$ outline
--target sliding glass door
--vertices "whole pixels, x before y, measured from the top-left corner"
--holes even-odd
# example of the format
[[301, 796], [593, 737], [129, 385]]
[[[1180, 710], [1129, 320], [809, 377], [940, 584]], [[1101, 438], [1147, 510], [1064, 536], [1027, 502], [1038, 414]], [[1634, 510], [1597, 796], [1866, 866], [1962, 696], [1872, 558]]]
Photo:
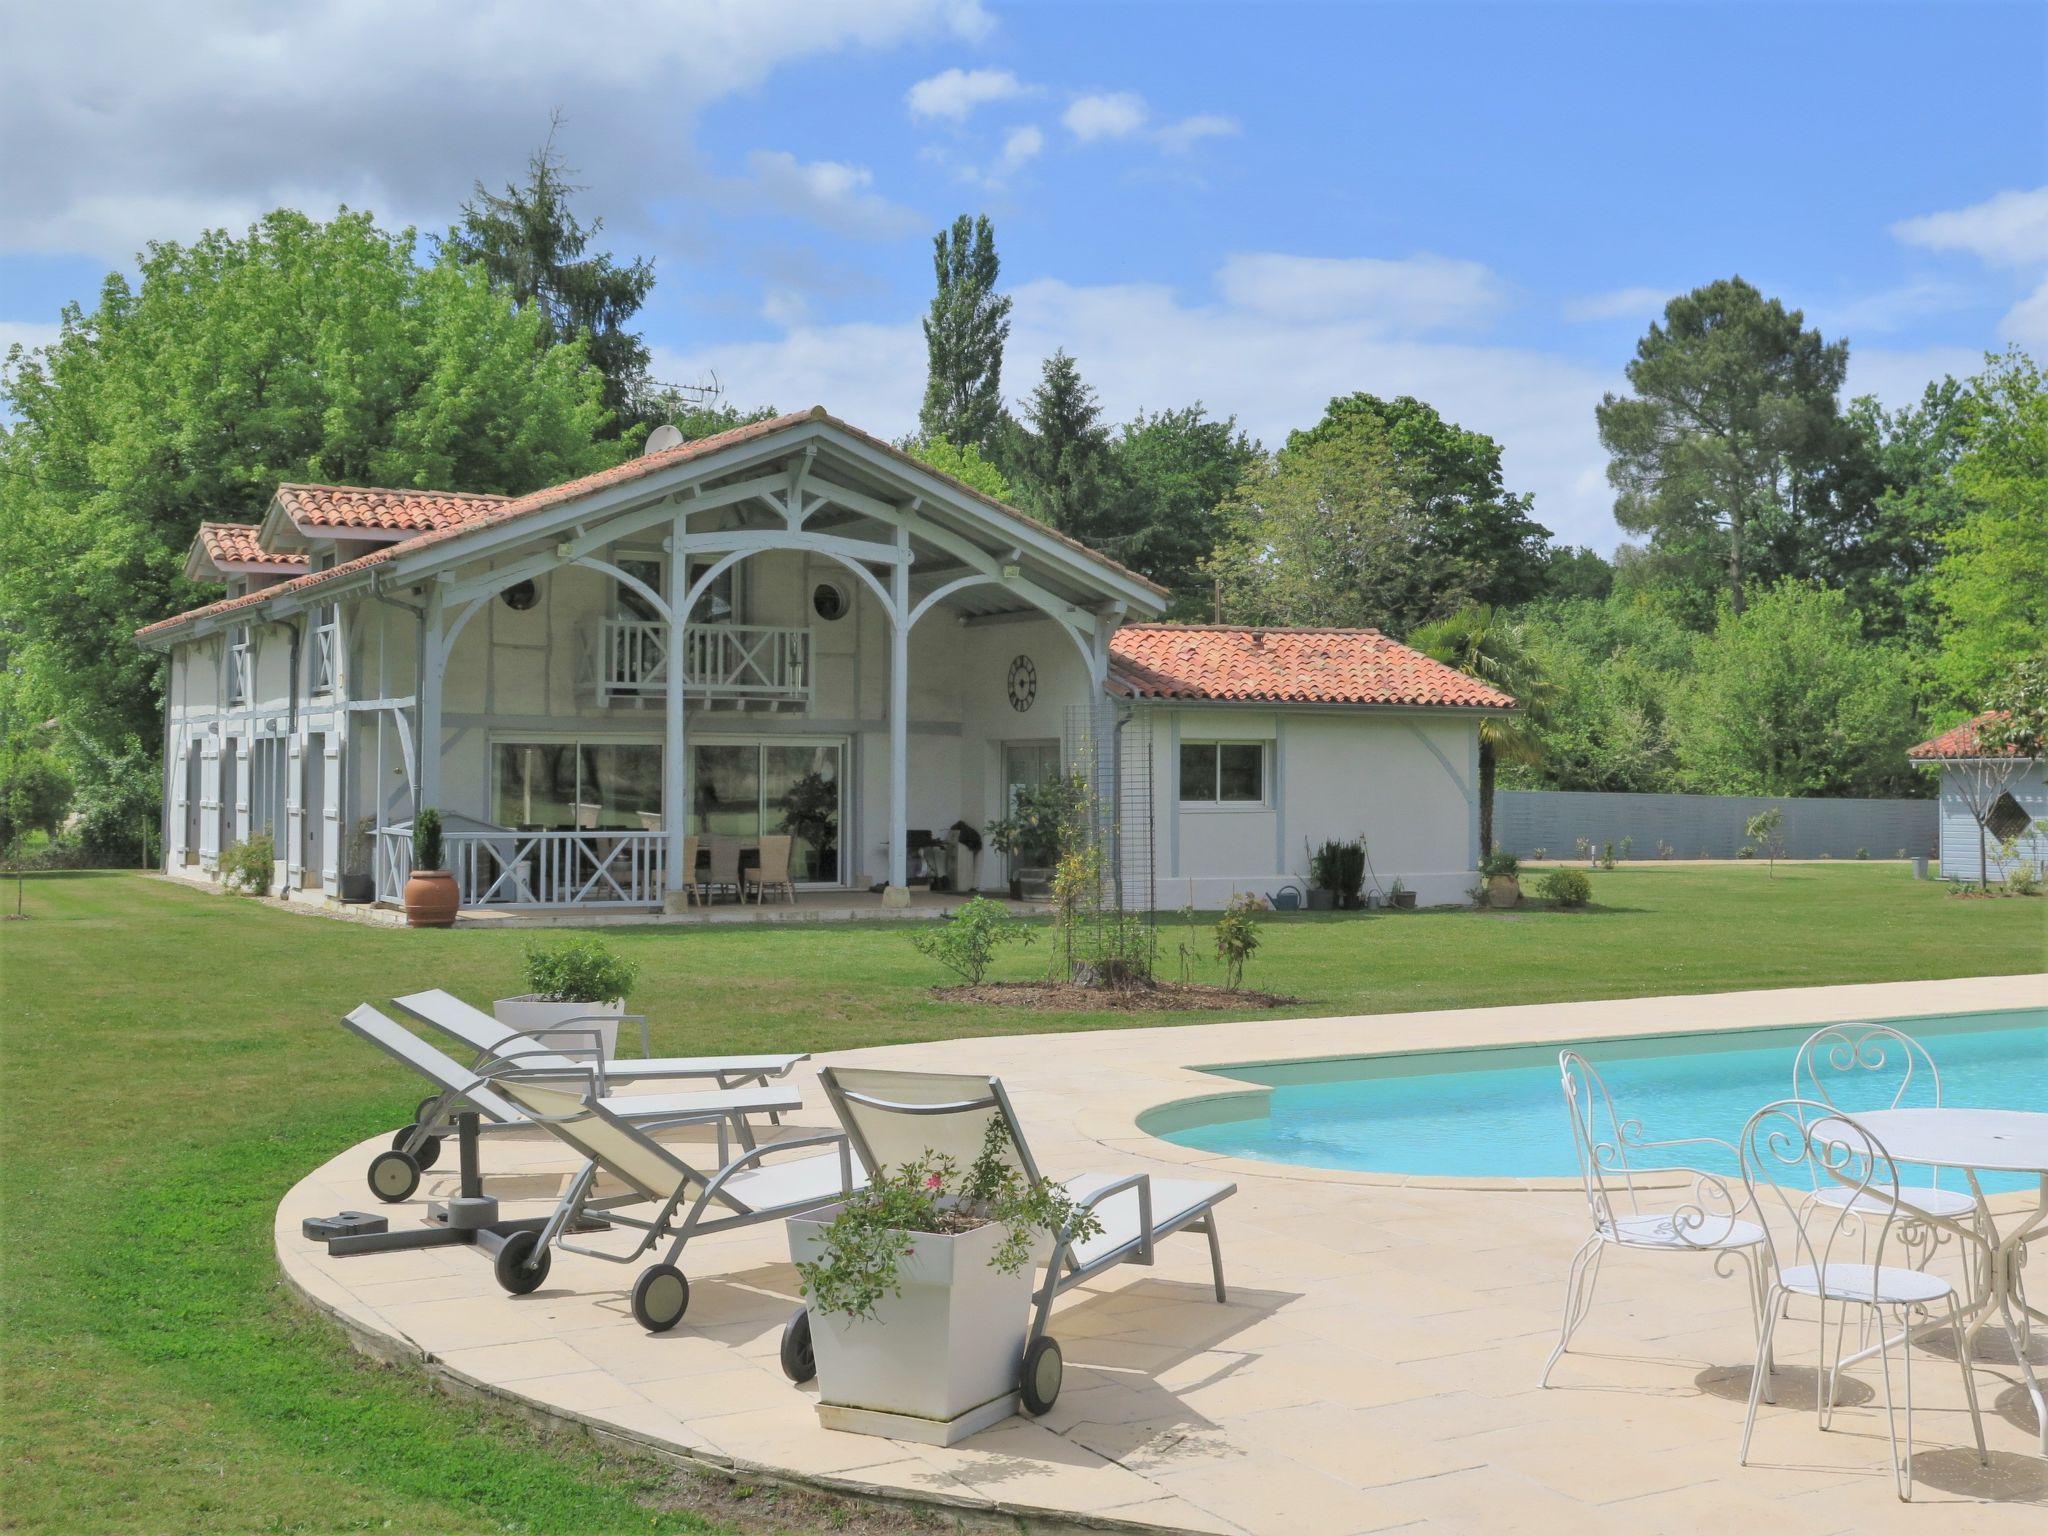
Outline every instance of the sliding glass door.
[[692, 810], [687, 830], [705, 836], [728, 836], [753, 844], [763, 834], [792, 834], [792, 876], [800, 884], [833, 885], [843, 884], [840, 839], [843, 806], [844, 742], [837, 740], [779, 740], [771, 741], [725, 741], [694, 744], [691, 749]]

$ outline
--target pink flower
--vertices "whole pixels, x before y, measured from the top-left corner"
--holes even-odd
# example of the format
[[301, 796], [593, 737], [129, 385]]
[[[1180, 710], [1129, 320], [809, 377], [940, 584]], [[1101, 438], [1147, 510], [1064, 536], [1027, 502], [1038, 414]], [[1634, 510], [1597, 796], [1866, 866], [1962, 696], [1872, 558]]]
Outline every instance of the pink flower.
[[927, 1175], [925, 1182], [925, 1188], [936, 1191], [942, 1187], [942, 1176], [935, 1172]]

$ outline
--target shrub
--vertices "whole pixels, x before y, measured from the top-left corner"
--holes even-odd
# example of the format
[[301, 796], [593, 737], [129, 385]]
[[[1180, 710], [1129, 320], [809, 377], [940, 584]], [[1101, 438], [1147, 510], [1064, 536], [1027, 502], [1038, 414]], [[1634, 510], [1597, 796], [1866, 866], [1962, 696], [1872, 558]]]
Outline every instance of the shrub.
[[1561, 869], [1548, 873], [1539, 884], [1539, 894], [1558, 908], [1569, 910], [1584, 907], [1590, 902], [1592, 893], [1591, 882], [1584, 874], [1575, 870]]
[[989, 843], [997, 852], [1013, 857], [1020, 866], [1049, 867], [1085, 838], [1088, 785], [1079, 772], [1069, 772], [1019, 790], [1011, 815], [991, 822], [987, 830]]
[[1518, 876], [1519, 862], [1515, 854], [1501, 850], [1496, 850], [1483, 858], [1480, 864], [1480, 873], [1489, 878]]
[[998, 948], [1010, 943], [1030, 941], [1031, 933], [1027, 926], [1011, 918], [1002, 904], [977, 895], [943, 920], [913, 931], [909, 936], [911, 944], [920, 954], [940, 962], [971, 986], [982, 982]]
[[584, 936], [548, 944], [529, 944], [524, 951], [525, 980], [530, 995], [548, 1001], [599, 1004], [625, 1001], [637, 979], [638, 965], [616, 956], [596, 938]]
[[1748, 860], [1753, 859], [1757, 853], [1754, 846], [1745, 844], [1737, 849], [1735, 855], [1736, 859]]
[[1855, 857], [1859, 860], [1867, 860], [1870, 856], [1867, 847], [1860, 847], [1856, 850]]
[[1362, 839], [1339, 840], [1331, 839], [1324, 842], [1311, 859], [1311, 881], [1317, 887], [1332, 892], [1337, 906], [1354, 909], [1360, 905], [1366, 860], [1366, 845]]
[[1533, 849], [1531, 855], [1533, 861], [1542, 861], [1548, 858], [1548, 848], [1539, 846]]
[[1674, 846], [1666, 840], [1660, 840], [1657, 845], [1657, 853], [1660, 860], [1668, 861], [1673, 859], [1675, 852]]
[[1598, 862], [1601, 868], [1607, 870], [1613, 870], [1617, 863], [1615, 844], [1610, 840], [1604, 844], [1602, 853]]
[[822, 1257], [797, 1264], [806, 1300], [822, 1312], [869, 1318], [883, 1296], [898, 1293], [900, 1261], [915, 1249], [914, 1234], [957, 1234], [995, 1223], [1006, 1227], [1005, 1238], [989, 1258], [992, 1268], [1012, 1275], [1031, 1262], [1041, 1236], [1067, 1231], [1076, 1243], [1103, 1231], [1099, 1216], [1077, 1209], [1073, 1200], [1056, 1182], [1028, 1180], [1011, 1156], [1007, 1126], [997, 1117], [990, 1121], [979, 1156], [962, 1177], [953, 1159], [928, 1149], [923, 1156], [876, 1175], [866, 1187], [850, 1196], [824, 1232]]
[[1626, 861], [1631, 858], [1634, 845], [1633, 835], [1622, 837], [1618, 845], [1618, 852], [1621, 860]]
[[223, 885], [228, 889], [250, 894], [262, 895], [268, 892], [273, 878], [275, 852], [272, 837], [266, 832], [232, 845], [219, 855], [219, 871]]
[[436, 809], [429, 807], [420, 811], [415, 819], [413, 829], [413, 869], [421, 871], [440, 871], [445, 869], [441, 820]]
[[1232, 990], [1240, 989], [1245, 964], [1259, 946], [1257, 914], [1259, 907], [1259, 899], [1251, 893], [1240, 893], [1231, 900], [1215, 925], [1215, 950], [1225, 969], [1227, 986]]

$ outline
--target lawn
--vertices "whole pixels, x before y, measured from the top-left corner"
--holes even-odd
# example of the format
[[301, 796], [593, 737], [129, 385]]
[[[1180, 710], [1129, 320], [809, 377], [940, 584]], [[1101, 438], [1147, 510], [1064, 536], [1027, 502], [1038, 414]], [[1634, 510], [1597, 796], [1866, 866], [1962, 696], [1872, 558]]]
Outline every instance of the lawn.
[[[334, 1025], [356, 1002], [437, 984], [481, 1000], [514, 991], [522, 933], [403, 932], [302, 917], [129, 874], [51, 874], [27, 882], [27, 922], [0, 924], [0, 1058], [8, 1099], [0, 1130], [0, 1524], [13, 1531], [654, 1531], [831, 1523], [831, 1513], [777, 1503], [692, 1505], [687, 1480], [607, 1459], [580, 1441], [544, 1437], [491, 1410], [450, 1402], [409, 1373], [363, 1363], [283, 1296], [268, 1249], [274, 1202], [298, 1176], [339, 1149], [405, 1119], [422, 1089]], [[1245, 981], [1303, 998], [1299, 1013], [1352, 1013], [2028, 971], [2048, 962], [2048, 901], [1959, 901], [1892, 864], [1634, 867], [1594, 875], [1594, 911], [1274, 917]], [[933, 1002], [925, 990], [943, 978], [887, 924], [627, 929], [606, 936], [644, 967], [636, 1003], [654, 1017], [658, 1052], [839, 1047], [963, 1035], [1147, 1025], [1203, 1015], [1040, 1014]], [[1007, 953], [998, 974], [1024, 978], [1043, 964], [1043, 947]], [[1163, 969], [1173, 972], [1184, 931], [1171, 920], [1162, 929]]]

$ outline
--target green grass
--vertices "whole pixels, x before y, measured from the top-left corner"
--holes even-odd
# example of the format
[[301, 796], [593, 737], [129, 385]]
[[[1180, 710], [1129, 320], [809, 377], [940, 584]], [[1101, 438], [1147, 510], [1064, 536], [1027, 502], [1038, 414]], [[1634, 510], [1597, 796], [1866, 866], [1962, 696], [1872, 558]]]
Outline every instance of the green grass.
[[[7, 1099], [0, 1125], [0, 1524], [13, 1531], [664, 1531], [708, 1528], [672, 1478], [436, 1394], [418, 1374], [365, 1363], [284, 1296], [268, 1247], [274, 1203], [296, 1178], [340, 1148], [404, 1120], [423, 1090], [334, 1024], [354, 1004], [437, 983], [481, 1000], [517, 990], [518, 932], [407, 932], [322, 921], [129, 875], [51, 874], [28, 880], [25, 922], [0, 924], [0, 1065]], [[2026, 971], [2048, 959], [2048, 902], [1960, 901], [1890, 865], [1729, 866], [1638, 866], [1594, 875], [1595, 911], [1286, 917], [1269, 921], [1246, 983], [1302, 997], [1301, 1013], [1350, 1013]], [[940, 978], [889, 925], [614, 929], [606, 940], [643, 966], [636, 1003], [656, 1019], [656, 1050], [831, 1048], [951, 1036], [1145, 1025], [1204, 1015], [1038, 1014], [935, 1003], [925, 989]], [[1043, 964], [1043, 946], [1005, 954], [1000, 974], [1027, 977]], [[1182, 929], [1164, 925], [1162, 971], [1173, 973]], [[730, 1504], [711, 1508], [711, 1526], [734, 1518]]]

